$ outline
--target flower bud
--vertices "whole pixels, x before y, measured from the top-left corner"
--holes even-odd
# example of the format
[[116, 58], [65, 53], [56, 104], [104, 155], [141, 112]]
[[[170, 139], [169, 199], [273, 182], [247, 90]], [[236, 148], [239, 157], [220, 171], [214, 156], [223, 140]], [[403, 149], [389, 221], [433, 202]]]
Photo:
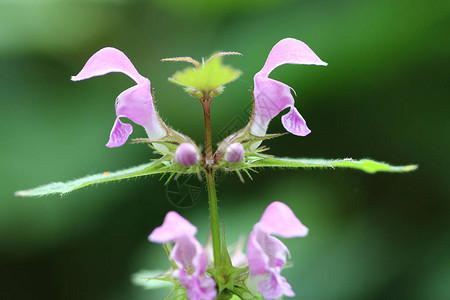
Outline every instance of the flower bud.
[[178, 147], [175, 153], [175, 158], [178, 163], [184, 166], [191, 166], [195, 164], [199, 161], [200, 157], [196, 147], [193, 145], [189, 143], [183, 143], [178, 146]]
[[230, 163], [239, 163], [237, 162], [243, 161], [245, 152], [242, 144], [240, 143], [234, 143], [229, 146], [228, 147], [225, 154], [225, 160]]

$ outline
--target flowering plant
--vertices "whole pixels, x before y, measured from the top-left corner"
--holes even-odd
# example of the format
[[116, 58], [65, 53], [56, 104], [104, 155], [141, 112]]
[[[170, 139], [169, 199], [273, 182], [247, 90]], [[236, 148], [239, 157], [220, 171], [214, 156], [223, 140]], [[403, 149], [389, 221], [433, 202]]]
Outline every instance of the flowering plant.
[[370, 173], [381, 172], [407, 172], [415, 169], [416, 165], [394, 166], [372, 160], [338, 159], [334, 160], [316, 159], [282, 158], [266, 154], [268, 148], [261, 146], [264, 140], [279, 137], [284, 134], [267, 134], [269, 123], [286, 108], [290, 110], [280, 118], [284, 127], [289, 132], [298, 136], [308, 135], [311, 131], [295, 106], [291, 87], [268, 76], [274, 69], [284, 64], [327, 65], [304, 43], [290, 37], [278, 42], [270, 52], [262, 69], [255, 75], [252, 95], [253, 107], [249, 122], [245, 127], [225, 138], [213, 152], [210, 108], [213, 98], [224, 92], [225, 85], [235, 80], [241, 75], [240, 71], [222, 63], [225, 56], [242, 54], [235, 52], [219, 52], [200, 62], [190, 57], [167, 58], [162, 61], [185, 62], [194, 65], [174, 74], [169, 80], [181, 86], [193, 97], [199, 99], [204, 111], [205, 135], [204, 151], [190, 138], [174, 130], [163, 122], [156, 109], [149, 79], [139, 73], [125, 54], [114, 48], [101, 49], [90, 58], [82, 69], [72, 80], [77, 81], [116, 72], [124, 73], [137, 83], [119, 95], [115, 102], [116, 117], [106, 147], [119, 147], [124, 145], [133, 131], [132, 125], [122, 122], [121, 118], [127, 118], [145, 129], [148, 137], [132, 140], [137, 143], [145, 143], [161, 156], [157, 159], [135, 167], [115, 172], [106, 172], [66, 182], [51, 183], [33, 189], [15, 192], [19, 196], [39, 196], [51, 194], [63, 194], [93, 184], [156, 174], [169, 174], [169, 180], [173, 175], [194, 174], [204, 175], [209, 197], [211, 242], [204, 246], [194, 237], [198, 229], [176, 212], [168, 212], [163, 223], [150, 234], [150, 241], [164, 245], [172, 265], [170, 271], [149, 279], [168, 281], [175, 284], [171, 296], [192, 299], [276, 299], [284, 296], [295, 296], [293, 289], [281, 273], [289, 255], [287, 247], [273, 235], [284, 238], [305, 237], [309, 231], [286, 204], [276, 201], [269, 205], [249, 235], [245, 255], [241, 244], [230, 256], [224, 237], [220, 232], [215, 177], [218, 172], [235, 172], [242, 180], [242, 172], [248, 174], [258, 168], [270, 167], [291, 168], [348, 168], [357, 169]]

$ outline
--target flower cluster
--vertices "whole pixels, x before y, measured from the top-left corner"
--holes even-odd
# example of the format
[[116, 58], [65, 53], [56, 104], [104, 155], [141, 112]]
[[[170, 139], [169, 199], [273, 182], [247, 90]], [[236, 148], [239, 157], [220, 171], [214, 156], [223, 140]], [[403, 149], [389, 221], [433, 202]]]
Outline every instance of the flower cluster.
[[[224, 139], [214, 153], [211, 139], [210, 101], [224, 91], [224, 85], [236, 79], [241, 75], [240, 71], [222, 64], [223, 56], [241, 54], [236, 52], [219, 52], [201, 63], [189, 57], [168, 58], [162, 61], [188, 62], [194, 66], [175, 73], [169, 80], [183, 87], [192, 96], [199, 99], [203, 107], [205, 119], [205, 153], [189, 138], [174, 130], [164, 123], [156, 110], [149, 79], [140, 75], [125, 54], [115, 48], [104, 48], [93, 55], [79, 73], [71, 79], [76, 81], [120, 71], [135, 81], [136, 85], [122, 92], [117, 98], [115, 107], [117, 116], [106, 147], [120, 147], [127, 141], [133, 130], [132, 125], [121, 122], [121, 118], [127, 118], [145, 129], [148, 139], [137, 139], [146, 143], [163, 156], [158, 160], [166, 172], [179, 173], [205, 173], [208, 189], [214, 190], [210, 204], [215, 202], [214, 170], [235, 170], [239, 175], [239, 170], [255, 159], [254, 155], [266, 150], [261, 144], [264, 139], [280, 136], [266, 134], [270, 121], [286, 108], [290, 111], [281, 118], [286, 131], [303, 137], [310, 132], [305, 121], [294, 106], [294, 99], [291, 93], [292, 87], [268, 77], [275, 68], [284, 64], [303, 64], [326, 65], [305, 43], [288, 37], [277, 43], [270, 52], [262, 69], [254, 76], [253, 109], [248, 126]], [[163, 244], [173, 244], [169, 257], [174, 267], [169, 276], [186, 298], [196, 300], [229, 297], [236, 295], [243, 299], [253, 299], [257, 293], [268, 299], [275, 299], [284, 296], [294, 296], [293, 290], [281, 273], [289, 253], [287, 248], [275, 235], [283, 238], [302, 237], [309, 231], [297, 218], [288, 206], [280, 202], [274, 202], [267, 207], [260, 221], [256, 223], [248, 238], [246, 254], [239, 250], [230, 257], [227, 248], [220, 249], [219, 223], [216, 203], [211, 206], [211, 249], [206, 251], [195, 237], [197, 230], [192, 224], [175, 212], [168, 212], [162, 225], [154, 230], [149, 237], [150, 241]]]
[[171, 211], [166, 216], [163, 224], [152, 232], [149, 237], [150, 241], [157, 243], [163, 243], [174, 242], [174, 247], [171, 252], [170, 257], [176, 264], [179, 269], [175, 270], [172, 275], [178, 279], [181, 285], [186, 288], [188, 298], [193, 300], [206, 299], [214, 299], [217, 294], [214, 280], [205, 274], [207, 265], [207, 261], [204, 249], [195, 237], [197, 230], [192, 224], [175, 212]]
[[221, 238], [215, 179], [216, 172], [235, 172], [242, 178], [241, 171], [247, 173], [263, 167], [300, 168], [322, 167], [331, 168], [340, 167], [357, 169], [372, 173], [380, 171], [395, 172], [407, 172], [417, 168], [413, 165], [397, 167], [367, 159], [357, 161], [350, 159], [337, 160], [281, 158], [263, 154], [268, 148], [260, 145], [264, 140], [277, 137], [283, 134], [267, 134], [269, 123], [285, 109], [290, 110], [280, 118], [286, 131], [298, 136], [305, 136], [311, 132], [302, 116], [294, 105], [293, 89], [287, 85], [268, 77], [274, 69], [284, 64], [327, 65], [304, 43], [291, 37], [280, 41], [272, 48], [262, 69], [254, 76], [253, 109], [248, 124], [219, 143], [215, 152], [212, 142], [211, 112], [210, 108], [212, 99], [224, 91], [225, 85], [237, 79], [242, 72], [222, 63], [224, 56], [241, 54], [236, 52], [219, 52], [200, 62], [190, 57], [167, 58], [162, 61], [183, 62], [194, 65], [174, 74], [169, 80], [183, 87], [189, 95], [200, 100], [203, 109], [205, 128], [205, 147], [200, 147], [188, 137], [174, 130], [162, 121], [156, 109], [150, 81], [139, 73], [125, 54], [115, 48], [104, 48], [93, 55], [78, 74], [71, 79], [77, 81], [116, 72], [124, 73], [137, 83], [121, 93], [116, 99], [115, 106], [116, 117], [106, 147], [119, 147], [125, 144], [133, 130], [132, 125], [122, 122], [122, 118], [126, 118], [145, 129], [148, 137], [132, 141], [145, 143], [162, 156], [145, 164], [115, 172], [104, 172], [64, 183], [56, 182], [29, 190], [16, 192], [19, 196], [39, 196], [56, 193], [63, 194], [92, 184], [157, 174], [168, 175], [168, 179], [184, 174], [197, 174], [200, 179], [205, 179], [209, 198], [210, 240], [205, 249], [196, 238], [197, 228], [175, 212], [168, 212], [162, 225], [154, 230], [149, 238], [152, 242], [164, 244], [172, 264], [170, 271], [156, 278], [173, 282], [175, 286], [172, 295], [193, 300], [210, 299], [262, 299], [275, 299], [285, 296], [291, 297], [295, 295], [291, 286], [281, 274], [290, 255], [286, 246], [276, 236], [283, 238], [304, 237], [309, 232], [287, 205], [280, 202], [274, 202], [267, 207], [261, 218], [254, 226], [248, 238], [245, 255], [242, 242], [230, 257], [223, 233]]
[[[111, 132], [107, 147], [120, 147], [125, 143], [133, 130], [132, 125], [124, 123], [119, 118], [127, 118], [139, 125], [143, 126], [148, 136], [148, 140], [155, 149], [168, 157], [172, 158], [183, 167], [189, 167], [205, 161], [197, 146], [187, 137], [173, 130], [162, 121], [155, 107], [149, 79], [141, 76], [124, 53], [116, 49], [108, 47], [100, 50], [91, 57], [79, 73], [71, 79], [77, 81], [114, 72], [121, 72], [128, 76], [135, 81], [136, 85], [122, 92], [117, 98], [115, 107], [117, 116]], [[304, 42], [291, 38], [286, 38], [277, 43], [270, 52], [264, 66], [254, 77], [254, 108], [248, 127], [224, 140], [214, 155], [213, 163], [235, 164], [244, 161], [245, 155], [251, 155], [266, 137], [267, 128], [271, 120], [287, 107], [291, 110], [282, 117], [282, 123], [286, 130], [296, 135], [304, 136], [310, 133], [305, 121], [294, 106], [294, 99], [291, 93], [292, 88], [281, 82], [269, 78], [270, 73], [279, 66], [285, 64], [303, 64], [326, 65]], [[220, 64], [222, 56], [240, 54], [236, 52], [220, 52], [209, 59], [203, 65], [189, 57], [166, 59], [164, 61], [185, 61], [193, 64], [196, 68], [189, 68], [182, 72], [177, 72], [170, 80], [183, 86], [193, 97], [202, 97], [209, 100], [223, 91], [223, 85], [238, 78], [241, 72]], [[214, 76], [220, 78], [215, 83]]]
[[[295, 295], [290, 285], [281, 274], [282, 269], [286, 263], [289, 252], [286, 246], [278, 239], [274, 235], [284, 238], [303, 237], [307, 235], [308, 229], [304, 226], [287, 205], [281, 202], [273, 202], [265, 210], [259, 222], [255, 224], [248, 238], [246, 256], [242, 253], [235, 253], [234, 257], [240, 258], [232, 262], [234, 267], [238, 264], [246, 266], [240, 271], [250, 276], [240, 276], [251, 282], [256, 283], [258, 292], [267, 299], [276, 299], [285, 295], [291, 297]], [[186, 291], [187, 298], [196, 300], [205, 299], [214, 299], [217, 295], [216, 283], [207, 273], [207, 257], [204, 249], [195, 237], [197, 229], [188, 221], [172, 210], [166, 216], [162, 225], [153, 230], [149, 237], [150, 242], [163, 243], [173, 242], [174, 246], [170, 253], [170, 259], [176, 264], [176, 268], [171, 272], [171, 276], [177, 278]], [[231, 290], [225, 292], [235, 292]]]

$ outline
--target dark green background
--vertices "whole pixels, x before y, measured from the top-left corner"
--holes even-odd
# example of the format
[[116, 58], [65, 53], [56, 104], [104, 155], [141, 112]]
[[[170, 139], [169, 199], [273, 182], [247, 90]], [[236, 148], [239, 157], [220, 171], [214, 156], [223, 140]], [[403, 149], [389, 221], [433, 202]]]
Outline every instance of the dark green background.
[[[240, 51], [245, 56], [225, 58], [225, 62], [244, 71], [240, 78], [227, 86], [226, 92], [214, 100], [212, 107], [213, 131], [217, 134], [226, 131], [231, 123], [247, 120], [253, 76], [262, 66], [271, 47], [282, 38], [292, 37], [305, 41], [329, 67], [287, 65], [274, 70], [272, 77], [287, 83], [297, 91], [296, 106], [305, 118], [312, 133], [304, 138], [287, 135], [267, 143], [272, 154], [280, 156], [336, 158], [372, 158], [396, 164], [418, 163], [420, 170], [409, 174], [367, 174], [349, 170], [303, 171], [264, 170], [242, 184], [233, 176], [222, 178], [219, 186], [220, 214], [225, 221], [229, 243], [234, 242], [241, 233], [248, 234], [266, 206], [276, 200], [288, 203], [310, 231], [309, 237], [285, 241], [291, 250], [294, 268], [283, 271], [300, 299], [443, 299], [450, 296], [449, 170], [448, 165], [450, 123], [449, 119], [450, 7], [447, 1], [274, 1], [252, 0], [243, 1], [171, 0], [145, 1], [0, 1], [0, 141], [0, 299], [162, 299], [168, 292], [153, 293], [131, 285], [130, 278], [135, 271], [169, 267], [162, 248], [147, 241], [148, 234], [161, 223], [166, 212], [175, 209], [166, 198], [164, 184], [155, 177], [92, 187], [62, 197], [16, 198], [13, 192], [54, 181], [68, 180], [89, 174], [128, 167], [148, 161], [154, 154], [143, 145], [126, 145], [114, 150], [105, 147], [115, 117], [114, 98], [133, 83], [125, 75], [115, 74], [76, 83], [70, 81], [93, 53], [105, 46], [113, 46], [125, 52], [142, 75], [148, 77], [156, 91], [157, 107], [166, 122], [201, 144], [203, 140], [203, 119], [200, 104], [166, 79], [185, 64], [159, 62], [163, 57], [190, 56], [199, 59], [218, 50]], [[207, 200], [204, 196], [194, 208], [177, 210], [199, 228], [199, 240], [204, 242], [208, 228]], [[283, 132], [279, 116], [271, 123], [270, 132]], [[136, 125], [132, 137], [144, 137], [144, 130]]]

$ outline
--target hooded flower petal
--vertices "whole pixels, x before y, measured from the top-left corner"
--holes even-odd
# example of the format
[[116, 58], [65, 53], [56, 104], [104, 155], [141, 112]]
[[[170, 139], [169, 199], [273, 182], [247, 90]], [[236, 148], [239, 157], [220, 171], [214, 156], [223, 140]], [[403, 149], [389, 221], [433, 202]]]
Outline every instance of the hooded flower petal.
[[154, 229], [150, 235], [149, 238], [150, 241], [156, 243], [164, 243], [177, 240], [179, 238], [185, 236], [189, 236], [194, 237], [197, 232], [197, 228], [184, 218], [174, 211], [169, 211], [166, 215], [162, 225]]
[[306, 44], [300, 41], [293, 38], [285, 38], [277, 43], [272, 49], [267, 58], [265, 65], [259, 73], [263, 76], [267, 77], [275, 68], [284, 64], [293, 64], [316, 65], [322, 65], [326, 66], [327, 64], [320, 59]]
[[267, 130], [270, 120], [280, 113], [283, 109], [290, 108], [290, 112], [282, 117], [282, 122], [287, 131], [300, 136], [304, 136], [310, 133], [305, 121], [294, 107], [294, 100], [291, 92], [292, 88], [278, 81], [268, 78], [269, 74], [278, 66], [285, 64], [328, 65], [318, 58], [310, 48], [304, 43], [298, 40], [291, 38], [286, 38], [277, 43], [272, 49], [263, 68], [254, 76], [254, 87], [255, 109], [251, 129], [251, 133], [258, 136], [264, 136]]
[[155, 141], [160, 139], [165, 136], [167, 132], [159, 118], [158, 114], [154, 107], [153, 99], [151, 93], [150, 81], [139, 74], [131, 62], [124, 53], [116, 49], [108, 47], [100, 50], [91, 57], [81, 71], [77, 75], [72, 77], [73, 82], [107, 74], [113, 72], [120, 72], [125, 74], [134, 80], [138, 84], [121, 93], [116, 100], [116, 113], [117, 117], [111, 132], [109, 140], [107, 144], [108, 147], [118, 147], [124, 144], [132, 132], [132, 126], [121, 122], [118, 118], [123, 117], [130, 119], [135, 123], [144, 127], [150, 140]]
[[92, 77], [104, 75], [113, 72], [118, 72], [123, 73], [130, 77], [138, 84], [145, 81], [145, 77], [141, 76], [130, 61], [123, 52], [111, 47], [107, 47], [100, 50], [93, 55], [87, 62], [83, 68], [76, 76], [72, 76], [72, 81], [77, 81], [92, 78]]
[[262, 279], [258, 284], [258, 290], [265, 298], [272, 299], [280, 298], [283, 294], [291, 297], [295, 295], [291, 287], [281, 275], [281, 271], [286, 262], [286, 257], [290, 255], [286, 246], [278, 239], [270, 235], [275, 234], [286, 238], [306, 236], [308, 229], [298, 219], [286, 204], [279, 202], [274, 202], [266, 208], [260, 221], [254, 227], [249, 237], [247, 248], [248, 263], [251, 277], [257, 277], [263, 275]]
[[197, 228], [177, 213], [172, 211], [167, 214], [162, 225], [154, 230], [149, 237], [150, 241], [158, 243], [174, 242], [174, 246], [171, 252], [170, 257], [180, 269], [173, 272], [173, 276], [179, 278], [180, 284], [185, 287], [187, 295], [189, 299], [214, 299], [217, 294], [215, 287], [215, 280], [206, 276], [207, 259], [204, 249], [195, 237]]
[[269, 234], [274, 234], [280, 236], [284, 238], [301, 237], [306, 236], [308, 232], [308, 228], [302, 224], [289, 207], [285, 204], [281, 202], [276, 201], [271, 203], [265, 210], [259, 223], [261, 230]]

